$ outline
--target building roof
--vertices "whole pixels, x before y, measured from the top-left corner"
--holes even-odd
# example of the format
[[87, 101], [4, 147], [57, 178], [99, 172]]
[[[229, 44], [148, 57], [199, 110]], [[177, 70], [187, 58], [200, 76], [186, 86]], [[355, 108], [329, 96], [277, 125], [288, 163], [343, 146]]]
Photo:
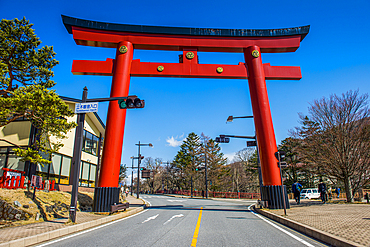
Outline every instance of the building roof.
[[277, 37], [284, 36], [301, 35], [301, 41], [308, 34], [310, 27], [309, 25], [296, 27], [275, 29], [230, 29], [208, 28], [175, 27], [161, 26], [156, 26], [136, 25], [111, 23], [80, 19], [63, 15], [62, 16], [63, 22], [68, 32], [72, 35], [72, 26], [77, 27], [99, 30], [122, 32], [135, 33], [177, 35], [202, 36], [238, 37]]

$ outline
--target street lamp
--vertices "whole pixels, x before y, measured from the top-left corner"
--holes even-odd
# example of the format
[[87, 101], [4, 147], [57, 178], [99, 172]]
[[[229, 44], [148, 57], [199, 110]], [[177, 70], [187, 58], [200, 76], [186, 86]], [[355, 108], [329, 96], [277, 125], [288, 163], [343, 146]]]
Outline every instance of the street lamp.
[[[255, 135], [254, 138], [249, 138], [251, 139], [255, 139], [256, 145], [255, 144], [257, 151], [257, 160], [259, 180], [260, 189], [261, 197], [262, 195], [262, 185], [263, 187], [262, 175], [260, 163], [260, 160], [258, 146], [257, 138]], [[234, 119], [241, 118], [253, 118], [253, 116], [242, 116], [238, 117], [230, 116], [227, 118], [227, 122], [233, 122]], [[233, 136], [232, 137], [240, 138], [244, 138], [246, 137], [241, 137]], [[248, 147], [248, 143], [247, 141], [247, 145]], [[220, 137], [222, 137], [221, 134]]]
[[230, 116], [227, 118], [227, 122], [233, 122], [233, 119], [242, 118], [253, 118], [253, 116], [244, 116], [238, 117]]
[[138, 144], [134, 144], [138, 146], [138, 167], [137, 184], [137, 199], [139, 199], [139, 191], [140, 175], [140, 168], [141, 160], [140, 147], [142, 146], [146, 146], [153, 147], [153, 144], [149, 143], [150, 144], [142, 144], [141, 145], [140, 140]]

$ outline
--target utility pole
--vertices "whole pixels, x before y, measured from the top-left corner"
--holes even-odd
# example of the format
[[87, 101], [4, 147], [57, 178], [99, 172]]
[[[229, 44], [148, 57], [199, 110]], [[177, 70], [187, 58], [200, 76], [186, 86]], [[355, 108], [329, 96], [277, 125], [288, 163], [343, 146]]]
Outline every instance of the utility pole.
[[139, 191], [140, 175], [140, 169], [141, 159], [140, 148], [141, 144], [140, 146], [140, 142], [139, 140], [138, 149], [138, 165], [137, 180], [137, 199], [139, 199]]
[[204, 155], [205, 159], [205, 197], [208, 198], [208, 185], [207, 170], [208, 170], [207, 167], [207, 153], [208, 141], [206, 141], [205, 144], [205, 151]]
[[130, 157], [132, 158], [132, 169], [131, 184], [131, 191], [130, 189], [131, 193], [131, 196], [133, 196], [133, 176], [134, 162], [134, 157]]
[[[84, 127], [85, 113], [78, 113], [77, 116], [77, 121], [78, 127], [77, 125], [75, 136], [75, 140], [73, 154], [73, 177], [71, 201], [69, 213], [69, 217], [72, 222], [75, 223], [76, 219], [77, 204], [78, 194], [79, 179], [81, 159], [82, 146], [83, 132]], [[86, 102], [88, 90], [87, 87], [84, 87], [83, 92], [82, 99], [82, 103]]]
[[138, 146], [138, 167], [137, 184], [137, 199], [139, 199], [139, 191], [140, 175], [140, 167], [141, 161], [140, 146], [146, 146], [153, 147], [153, 145], [151, 143], [147, 144], [142, 144], [141, 145], [140, 140], [138, 144], [134, 144]]

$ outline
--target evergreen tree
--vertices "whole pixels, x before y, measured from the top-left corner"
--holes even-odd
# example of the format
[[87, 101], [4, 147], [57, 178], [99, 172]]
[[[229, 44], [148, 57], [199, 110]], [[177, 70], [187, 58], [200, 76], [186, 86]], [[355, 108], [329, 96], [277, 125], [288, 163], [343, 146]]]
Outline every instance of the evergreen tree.
[[[19, 148], [14, 149], [17, 155], [23, 158], [24, 161], [29, 161], [33, 163], [50, 163], [50, 154], [57, 151], [62, 145], [61, 139], [65, 138], [68, 131], [77, 125], [74, 123], [68, 123], [65, 118], [73, 116], [74, 114], [65, 102], [58, 97], [54, 90], [48, 90], [56, 84], [52, 79], [53, 75], [52, 68], [59, 63], [55, 58], [55, 53], [52, 47], [46, 46], [38, 48], [41, 42], [35, 34], [29, 21], [24, 18], [21, 20], [2, 20], [0, 23], [0, 128], [18, 119], [23, 119], [31, 121], [32, 125], [37, 128], [37, 135], [36, 140], [30, 148], [22, 148], [13, 143], [9, 143]], [[50, 142], [50, 136], [54, 136], [59, 140], [55, 142]]]
[[126, 175], [127, 169], [128, 168], [124, 165], [122, 164], [120, 165], [119, 180], [121, 182], [123, 182], [126, 177], [127, 179], [127, 173]]
[[181, 170], [180, 177], [178, 181], [178, 185], [183, 189], [190, 189], [190, 180], [193, 175], [195, 175], [195, 171], [200, 162], [200, 157], [199, 157], [201, 150], [201, 146], [200, 137], [193, 132], [188, 135], [188, 137], [183, 142], [173, 162], [174, 165]]
[[221, 191], [225, 188], [222, 187], [222, 181], [224, 177], [224, 171], [225, 167], [223, 166], [227, 163], [227, 159], [223, 156], [225, 155], [221, 152], [221, 146], [212, 139], [202, 133], [201, 135], [202, 143], [202, 147], [201, 152], [206, 156], [201, 160], [205, 167], [205, 162], [207, 162], [207, 173], [209, 184], [210, 184], [209, 189], [213, 191]]

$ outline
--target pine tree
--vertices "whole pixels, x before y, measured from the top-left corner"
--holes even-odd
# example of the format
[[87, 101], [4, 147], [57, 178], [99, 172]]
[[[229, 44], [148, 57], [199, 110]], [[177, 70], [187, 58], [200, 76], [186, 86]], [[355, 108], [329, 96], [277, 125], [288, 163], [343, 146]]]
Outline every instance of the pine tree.
[[[3, 19], [0, 23], [0, 128], [18, 119], [22, 119], [29, 120], [37, 130], [36, 142], [30, 148], [22, 148], [13, 143], [9, 143], [19, 148], [14, 149], [17, 156], [23, 157], [23, 161], [29, 161], [33, 163], [50, 163], [50, 154], [57, 151], [62, 145], [61, 140], [66, 137], [67, 132], [77, 124], [67, 122], [66, 117], [70, 117], [74, 115], [65, 102], [61, 100], [54, 90], [50, 90], [56, 83], [52, 80], [53, 74], [52, 68], [58, 64], [53, 47], [45, 46], [38, 48], [41, 42], [35, 34], [29, 21], [24, 18], [21, 20], [7, 20]], [[54, 142], [50, 142], [50, 136], [54, 136], [60, 141]]]
[[174, 165], [181, 170], [181, 176], [178, 181], [179, 186], [184, 189], [190, 189], [190, 178], [195, 175], [196, 167], [200, 164], [200, 159], [199, 154], [200, 156], [201, 148], [200, 137], [193, 132], [188, 135], [188, 136], [181, 146], [173, 162]]
[[214, 140], [207, 136], [206, 137], [202, 132], [201, 136], [202, 142], [202, 153], [207, 156], [202, 158], [203, 165], [207, 161], [207, 179], [210, 185], [209, 189], [213, 191], [223, 191], [222, 184], [223, 176], [226, 172], [222, 171], [226, 168], [223, 166], [227, 163], [227, 159], [226, 159], [221, 151], [221, 147]]

